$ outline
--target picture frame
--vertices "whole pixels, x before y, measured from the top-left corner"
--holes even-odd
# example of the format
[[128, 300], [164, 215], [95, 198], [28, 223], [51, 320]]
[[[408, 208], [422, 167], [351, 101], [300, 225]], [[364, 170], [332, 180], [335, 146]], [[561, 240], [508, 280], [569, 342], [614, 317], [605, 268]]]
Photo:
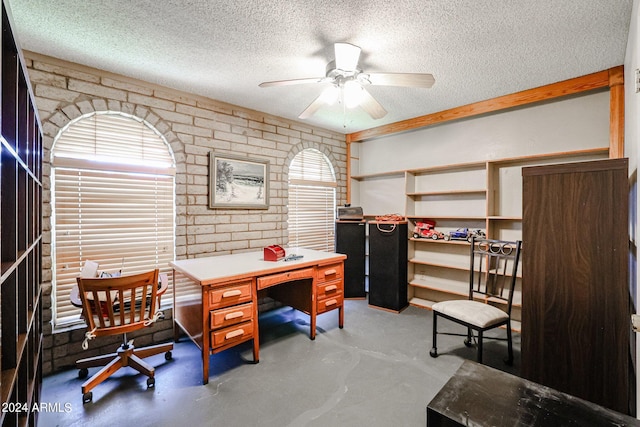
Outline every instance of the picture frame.
[[209, 183], [209, 208], [214, 209], [267, 209], [269, 205], [269, 160], [258, 159], [241, 156], [210, 152]]

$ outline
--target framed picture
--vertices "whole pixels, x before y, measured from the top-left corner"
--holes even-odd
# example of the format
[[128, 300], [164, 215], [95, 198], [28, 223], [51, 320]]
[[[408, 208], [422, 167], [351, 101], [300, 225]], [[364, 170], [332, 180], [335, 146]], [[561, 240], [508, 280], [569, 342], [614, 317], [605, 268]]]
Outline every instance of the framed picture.
[[209, 200], [210, 208], [266, 209], [269, 205], [269, 161], [244, 157], [210, 152], [209, 184]]

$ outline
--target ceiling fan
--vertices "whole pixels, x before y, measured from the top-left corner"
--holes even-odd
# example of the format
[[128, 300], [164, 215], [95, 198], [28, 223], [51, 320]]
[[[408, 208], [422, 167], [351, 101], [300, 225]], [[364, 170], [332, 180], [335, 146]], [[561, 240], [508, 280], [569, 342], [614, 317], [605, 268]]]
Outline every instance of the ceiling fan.
[[331, 105], [337, 101], [341, 101], [344, 107], [352, 108], [358, 105], [374, 119], [380, 119], [388, 113], [381, 104], [366, 90], [365, 86], [374, 85], [431, 88], [435, 81], [431, 74], [415, 73], [365, 73], [358, 67], [358, 63], [361, 51], [360, 47], [347, 43], [334, 43], [335, 59], [327, 64], [325, 77], [307, 78], [262, 82], [259, 86], [264, 87], [316, 83], [331, 83], [299, 116], [300, 119], [306, 119], [310, 117], [324, 105]]

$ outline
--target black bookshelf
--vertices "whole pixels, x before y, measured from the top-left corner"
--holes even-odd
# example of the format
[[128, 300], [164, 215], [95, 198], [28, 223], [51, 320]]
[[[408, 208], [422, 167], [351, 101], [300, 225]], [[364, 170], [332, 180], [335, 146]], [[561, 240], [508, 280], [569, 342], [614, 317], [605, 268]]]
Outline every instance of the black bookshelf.
[[366, 298], [365, 277], [365, 271], [366, 255], [365, 251], [366, 233], [366, 225], [365, 221], [336, 221], [335, 228], [335, 252], [347, 255], [347, 258], [344, 263], [344, 298]]
[[33, 410], [40, 402], [42, 371], [41, 366], [42, 336], [41, 275], [42, 238], [42, 136], [32, 91], [20, 49], [12, 32], [10, 14], [4, 1], [2, 5], [2, 46], [0, 70], [0, 154], [1, 158], [0, 175], [0, 401], [5, 404], [0, 414], [1, 426], [36, 425], [38, 412]]

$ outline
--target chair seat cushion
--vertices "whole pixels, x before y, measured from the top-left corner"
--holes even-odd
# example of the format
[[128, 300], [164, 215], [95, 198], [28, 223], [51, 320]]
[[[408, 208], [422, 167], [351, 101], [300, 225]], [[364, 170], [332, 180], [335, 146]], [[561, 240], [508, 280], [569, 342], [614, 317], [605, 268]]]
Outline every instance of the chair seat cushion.
[[470, 300], [452, 300], [435, 303], [432, 307], [432, 310], [457, 319], [480, 328], [485, 328], [498, 323], [505, 321], [508, 317], [507, 313], [500, 309], [488, 304]]

